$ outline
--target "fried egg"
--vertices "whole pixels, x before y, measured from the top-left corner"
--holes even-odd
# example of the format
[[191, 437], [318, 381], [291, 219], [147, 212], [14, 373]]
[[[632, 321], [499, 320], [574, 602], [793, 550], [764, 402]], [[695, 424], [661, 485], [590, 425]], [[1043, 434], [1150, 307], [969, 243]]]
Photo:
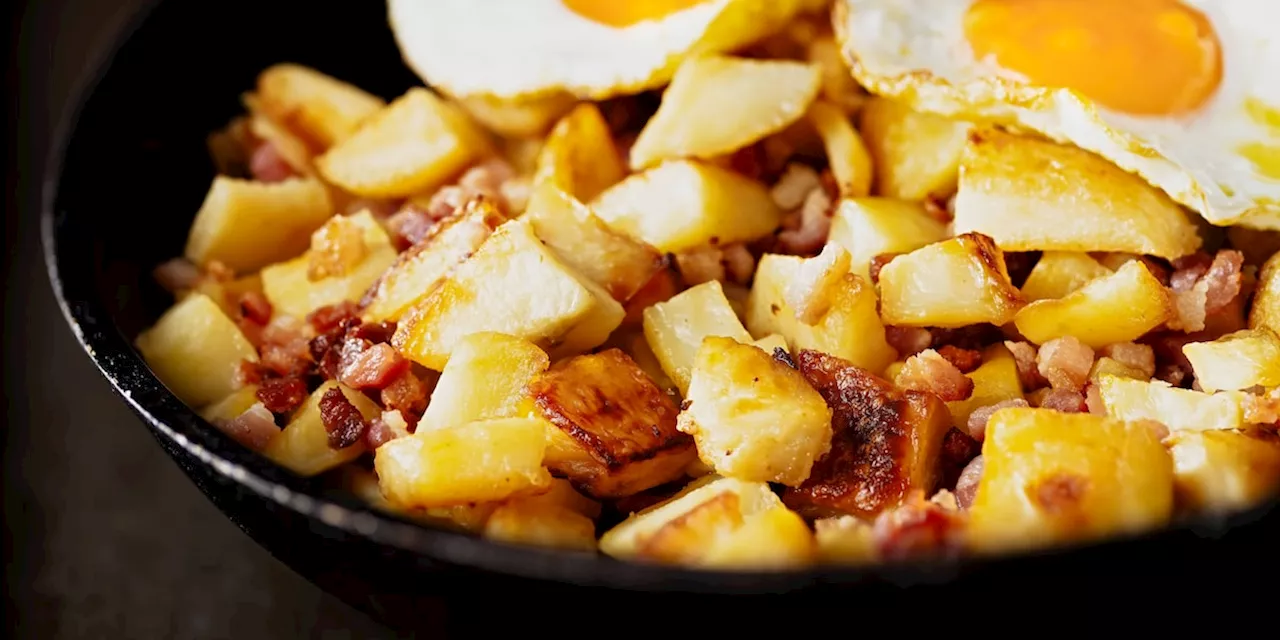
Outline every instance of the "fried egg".
[[816, 4], [813, 0], [434, 0], [388, 0], [389, 19], [399, 47], [408, 65], [428, 84], [456, 97], [479, 97], [510, 101], [526, 100], [559, 92], [595, 100], [657, 88], [668, 82], [678, 64], [691, 55], [729, 51], [758, 40], [784, 26], [795, 14]]
[[839, 0], [832, 16], [845, 56], [857, 78], [869, 91], [901, 99], [919, 110], [1028, 130], [1087, 149], [1138, 175], [1213, 224], [1280, 228], [1280, 36], [1280, 1], [1263, 0]]

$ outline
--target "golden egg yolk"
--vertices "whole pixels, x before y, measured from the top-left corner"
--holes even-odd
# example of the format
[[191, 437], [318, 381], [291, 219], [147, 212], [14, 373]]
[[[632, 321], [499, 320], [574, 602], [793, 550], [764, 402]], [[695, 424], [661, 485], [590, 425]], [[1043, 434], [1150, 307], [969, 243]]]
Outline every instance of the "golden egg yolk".
[[991, 56], [1000, 67], [1024, 76], [1032, 85], [1069, 88], [1109, 109], [1136, 115], [1176, 115], [1197, 109], [1214, 93], [1222, 78], [1221, 46], [1211, 23], [1203, 13], [1176, 0], [975, 0], [965, 16], [965, 35], [979, 60]]
[[592, 21], [616, 28], [628, 27], [641, 22], [664, 17], [708, 1], [709, 0], [563, 0], [564, 5], [577, 14]]

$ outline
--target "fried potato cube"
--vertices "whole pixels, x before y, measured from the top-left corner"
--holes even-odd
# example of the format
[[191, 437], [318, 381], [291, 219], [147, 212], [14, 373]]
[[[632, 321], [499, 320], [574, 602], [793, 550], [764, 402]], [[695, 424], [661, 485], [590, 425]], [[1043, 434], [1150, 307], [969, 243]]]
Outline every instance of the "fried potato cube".
[[843, 199], [839, 202], [832, 219], [829, 240], [842, 246], [850, 252], [853, 272], [870, 281], [869, 264], [878, 255], [888, 253], [908, 253], [948, 238], [946, 225], [929, 216], [920, 203], [881, 197]]
[[349, 465], [342, 469], [344, 481], [348, 489], [375, 509], [388, 513], [400, 515], [423, 523], [430, 526], [463, 532], [478, 533], [482, 532], [489, 517], [501, 503], [485, 503], [426, 509], [408, 508], [393, 504], [386, 499], [380, 487], [378, 477], [371, 471]]
[[627, 171], [608, 125], [597, 106], [589, 102], [579, 104], [559, 121], [548, 135], [537, 157], [534, 179], [535, 186], [549, 182], [579, 201], [590, 202], [598, 195], [624, 178]]
[[719, 55], [692, 56], [677, 69], [663, 95], [661, 105], [642, 130], [630, 152], [630, 166], [635, 170], [647, 169], [669, 159], [694, 158], [708, 159], [736, 151], [781, 130], [801, 118], [818, 93], [821, 82], [820, 69], [813, 65], [785, 60], [758, 60]]
[[871, 524], [854, 516], [844, 516], [818, 519], [814, 522], [815, 540], [820, 558], [827, 562], [846, 564], [859, 564], [874, 561], [878, 554]]
[[215, 423], [232, 420], [245, 412], [258, 402], [256, 394], [260, 386], [251, 384], [242, 387], [220, 400], [203, 408], [200, 412], [201, 417], [211, 423]]
[[684, 410], [679, 416], [678, 429], [694, 437], [700, 459], [720, 475], [750, 481], [774, 482], [790, 486], [800, 486], [809, 476], [814, 462], [830, 450], [832, 413], [821, 396], [811, 388], [800, 373], [754, 346], [730, 339], [712, 336], [705, 339], [698, 351]]
[[[261, 273], [264, 294], [276, 310], [300, 319], [318, 308], [345, 302], [358, 302], [362, 296], [396, 261], [397, 253], [386, 232], [369, 211], [365, 210], [355, 215], [334, 217], [312, 235], [312, 247], [302, 256], [264, 268]], [[357, 252], [358, 261], [339, 272], [313, 281], [312, 269], [318, 254], [331, 250], [327, 238], [340, 233], [354, 234], [338, 242]], [[338, 227], [349, 227], [339, 231]]]
[[529, 382], [549, 367], [550, 361], [545, 352], [526, 340], [494, 332], [478, 332], [463, 337], [456, 346], [432, 393], [430, 401], [417, 427], [418, 431], [454, 427], [476, 421], [518, 416], [520, 402], [526, 395]]
[[461, 98], [458, 102], [469, 115], [486, 128], [504, 137], [519, 138], [528, 138], [540, 136], [558, 119], [575, 106], [575, 97], [565, 92], [555, 92], [546, 95], [517, 100], [501, 100], [490, 96], [476, 95]]
[[389, 198], [406, 197], [437, 188], [484, 153], [488, 144], [465, 115], [427, 89], [414, 88], [368, 119], [357, 131], [334, 146], [316, 160], [317, 169], [330, 182], [358, 196]]
[[395, 263], [385, 271], [368, 293], [362, 315], [365, 322], [398, 321], [413, 305], [424, 297], [459, 264], [474, 253], [483, 243], [506, 219], [491, 201], [484, 199], [469, 201], [460, 213], [440, 221], [433, 229], [429, 236], [398, 256]]
[[840, 359], [815, 351], [801, 350], [793, 357], [800, 371], [833, 411], [831, 450], [815, 464], [807, 481], [802, 486], [786, 488], [782, 498], [789, 507], [807, 515], [824, 516], [844, 514], [871, 518], [884, 509], [896, 506], [914, 489], [931, 491], [937, 480], [937, 462], [945, 434], [951, 427], [951, 418], [944, 403], [931, 393], [896, 390], [891, 383]]
[[1069, 414], [1047, 409], [1005, 408], [992, 415], [983, 447], [984, 468], [970, 512], [970, 543], [979, 551], [999, 551], [1083, 541], [1154, 528], [1169, 520], [1173, 505], [1173, 464], [1153, 428], [1090, 414]]
[[1002, 251], [989, 237], [974, 233], [969, 233], [924, 247], [893, 259], [880, 271], [881, 315], [886, 324], [902, 326], [957, 327], [981, 323], [1002, 325], [1011, 320], [1023, 305], [1020, 292], [1011, 284]]
[[1257, 284], [1248, 319], [1248, 326], [1252, 329], [1266, 328], [1280, 335], [1280, 252], [1267, 260], [1259, 271]]
[[1003, 250], [1104, 251], [1127, 252], [1171, 259], [1194, 253], [1202, 244], [1196, 226], [1168, 195], [1101, 157], [1079, 148], [993, 130], [974, 132], [964, 152], [955, 204], [955, 233], [978, 232], [993, 237]]
[[966, 375], [975, 383], [970, 398], [960, 401], [947, 402], [947, 406], [954, 426], [967, 432], [968, 419], [976, 409], [1009, 400], [1024, 398], [1015, 359], [1004, 345], [993, 345], [984, 355], [983, 363], [976, 369]]
[[1075, 252], [1045, 251], [1030, 272], [1021, 290], [1023, 297], [1028, 303], [1046, 299], [1051, 300], [1060, 299], [1079, 289], [1089, 282], [1114, 272], [1086, 253]]
[[238, 389], [237, 374], [241, 361], [257, 362], [257, 351], [236, 325], [211, 298], [202, 294], [192, 294], [168, 309], [154, 325], [137, 336], [135, 346], [154, 373], [180, 400], [193, 407], [200, 407], [228, 396]]
[[665, 267], [665, 258], [649, 245], [610, 228], [585, 206], [553, 185], [544, 184], [535, 191], [538, 195], [531, 202], [524, 215], [532, 224], [535, 232], [566, 264], [604, 288], [616, 301], [625, 302], [647, 284], [655, 274]]
[[1244, 428], [1243, 415], [1240, 395], [1236, 393], [1211, 394], [1174, 387], [1160, 380], [1141, 380], [1112, 375], [1101, 375], [1098, 381], [1099, 390], [1108, 415], [1125, 421], [1152, 420], [1159, 422], [1172, 431], [1194, 431]]
[[572, 358], [535, 377], [529, 386], [529, 396], [533, 399], [537, 414], [572, 441], [571, 445], [559, 437], [555, 449], [571, 449], [568, 455], [560, 451], [548, 456], [547, 465], [554, 471], [568, 478], [583, 491], [597, 498], [626, 496], [681, 478], [684, 469], [695, 456], [692, 439], [677, 430], [676, 421], [678, 410], [670, 396], [657, 387], [643, 371], [622, 350], [610, 349], [600, 353]]
[[716, 542], [700, 560], [699, 566], [729, 570], [768, 570], [791, 569], [807, 565], [817, 558], [817, 548], [813, 533], [802, 517], [783, 506], [778, 506], [745, 519], [741, 526]]
[[1042, 344], [1056, 338], [1072, 335], [1091, 348], [1098, 349], [1111, 344], [1133, 341], [1161, 325], [1171, 316], [1172, 308], [1167, 289], [1137, 260], [1125, 264], [1115, 272], [1096, 279], [1064, 297], [1056, 300], [1041, 300], [1027, 305], [1013, 318], [1015, 326], [1022, 335], [1035, 344]]
[[873, 97], [863, 107], [860, 114], [860, 129], [876, 168], [875, 192], [882, 196], [912, 201], [924, 200], [929, 197], [944, 199], [956, 192], [961, 161], [971, 125], [937, 115], [915, 111], [901, 102], [883, 97]]
[[358, 458], [367, 451], [362, 439], [343, 449], [335, 449], [330, 446], [327, 431], [323, 422], [319, 405], [324, 394], [332, 388], [338, 388], [367, 422], [380, 416], [381, 410], [375, 403], [362, 393], [331, 380], [320, 386], [293, 415], [281, 433], [273, 439], [261, 453], [269, 459], [297, 474], [304, 476], [312, 476], [337, 467]]
[[392, 504], [408, 507], [443, 507], [499, 500], [546, 490], [553, 480], [542, 464], [545, 451], [545, 428], [542, 422], [526, 418], [506, 418], [474, 422], [452, 428], [421, 431], [383, 444], [375, 451], [375, 466], [383, 493]]
[[253, 272], [269, 264], [294, 257], [307, 249], [309, 235], [333, 215], [334, 209], [325, 186], [316, 179], [296, 178], [277, 183], [264, 183], [219, 176], [214, 181], [191, 226], [184, 255], [195, 264], [203, 266], [216, 259], [238, 273]]
[[810, 107], [807, 119], [821, 138], [840, 195], [848, 199], [869, 196], [873, 177], [872, 159], [861, 137], [846, 114], [832, 104], [819, 100]]
[[484, 537], [505, 542], [573, 550], [596, 550], [596, 541], [594, 517], [599, 513], [600, 505], [576, 492], [569, 483], [561, 479], [553, 479], [549, 490], [545, 493], [517, 497], [498, 505], [487, 519], [483, 529]]
[[433, 370], [442, 370], [460, 339], [473, 332], [492, 331], [522, 338], [549, 349], [552, 357], [586, 350], [602, 344], [623, 319], [623, 308], [599, 287], [564, 264], [537, 238], [529, 221], [515, 219], [500, 226], [471, 257], [460, 264], [403, 317], [391, 342], [407, 357]]
[[1261, 431], [1214, 431], [1192, 432], [1176, 432], [1166, 441], [1173, 459], [1176, 495], [1180, 506], [1195, 510], [1226, 512], [1247, 509], [1272, 496], [1280, 486], [1280, 441], [1274, 434]]
[[352, 134], [360, 124], [386, 106], [383, 100], [352, 85], [309, 68], [294, 64], [282, 63], [268, 68], [259, 75], [256, 93], [264, 110], [276, 120], [306, 136], [313, 145], [322, 149], [330, 146]]
[[754, 335], [764, 336], [775, 333], [785, 337], [793, 350], [810, 349], [824, 352], [846, 360], [857, 366], [878, 373], [897, 357], [896, 351], [887, 343], [874, 289], [867, 281], [852, 273], [845, 274], [835, 286], [828, 310], [815, 324], [807, 324], [800, 321], [786, 299], [786, 287], [796, 279], [806, 259], [796, 256], [766, 254], [760, 259], [746, 307], [746, 324]]
[[1272, 388], [1280, 385], [1280, 339], [1268, 329], [1255, 329], [1238, 331], [1208, 342], [1195, 342], [1184, 345], [1182, 351], [1191, 365], [1201, 389], [1209, 393], [1221, 390], [1242, 390], [1257, 386]]
[[719, 282], [710, 281], [691, 288], [664, 302], [653, 305], [644, 311], [644, 333], [650, 346], [668, 377], [675, 383], [682, 395], [687, 392], [696, 355], [704, 339], [709, 336], [727, 337], [742, 342], [749, 342], [751, 338], [730, 305]]
[[[820, 97], [835, 105], [845, 112], [852, 113], [863, 107], [867, 99], [867, 94], [853, 78], [848, 65], [843, 58], [839, 44], [832, 35], [821, 35], [809, 42], [806, 51], [806, 58], [810, 63], [818, 66], [821, 72], [821, 86]], [[827, 0], [817, 0], [819, 11], [826, 8]]]
[[634, 514], [604, 534], [599, 541], [600, 550], [613, 557], [661, 560], [695, 560], [712, 546], [720, 536], [739, 527], [745, 519], [781, 506], [781, 502], [766, 483], [743, 481], [711, 475], [694, 482], [671, 498]]
[[664, 253], [676, 253], [716, 242], [723, 245], [754, 240], [773, 232], [781, 223], [781, 213], [764, 185], [732, 171], [706, 164], [683, 160], [669, 162], [629, 177], [605, 191], [592, 203], [592, 210], [611, 227], [644, 241]]

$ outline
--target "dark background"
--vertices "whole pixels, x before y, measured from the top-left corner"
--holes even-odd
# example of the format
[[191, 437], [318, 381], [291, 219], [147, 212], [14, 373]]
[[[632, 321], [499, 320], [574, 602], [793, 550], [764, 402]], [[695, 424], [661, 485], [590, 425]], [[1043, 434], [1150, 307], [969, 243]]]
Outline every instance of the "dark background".
[[91, 55], [135, 10], [138, 1], [84, 0], [32, 0], [7, 3], [10, 48], [6, 70], [6, 130], [4, 354], [5, 446], [3, 462], [6, 576], [6, 625], [9, 637], [52, 639], [95, 638], [381, 638], [393, 635], [360, 613], [325, 594], [271, 557], [218, 512], [180, 472], [118, 399], [75, 342], [55, 304], [40, 256], [38, 229], [39, 189], [49, 136], [78, 75], [87, 68]]

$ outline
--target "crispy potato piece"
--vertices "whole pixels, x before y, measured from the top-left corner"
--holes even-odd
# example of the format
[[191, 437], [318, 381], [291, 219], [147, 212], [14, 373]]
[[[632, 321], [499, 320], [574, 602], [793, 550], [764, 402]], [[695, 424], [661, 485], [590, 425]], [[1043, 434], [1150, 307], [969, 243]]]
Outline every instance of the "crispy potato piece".
[[1267, 260], [1259, 271], [1258, 280], [1248, 320], [1248, 326], [1252, 329], [1266, 328], [1275, 333], [1280, 333], [1280, 254], [1276, 254]]
[[[335, 216], [312, 235], [312, 248], [303, 256], [264, 268], [261, 273], [264, 294], [275, 309], [299, 319], [318, 308], [345, 302], [358, 302], [362, 296], [396, 260], [397, 253], [386, 232], [368, 210], [350, 216]], [[325, 238], [331, 236], [344, 226], [354, 235], [342, 240], [341, 244], [357, 247], [356, 261], [341, 273], [336, 273], [313, 281], [311, 270], [317, 253], [325, 251]]]
[[679, 478], [695, 454], [692, 439], [676, 430], [678, 408], [622, 350], [610, 349], [600, 353], [575, 357], [536, 377], [529, 386], [529, 395], [534, 401], [537, 413], [577, 446], [567, 457], [562, 452], [567, 443], [555, 444], [557, 456], [548, 455], [547, 465], [554, 471], [567, 477], [584, 492], [595, 497], [617, 497], [630, 495]]
[[1280, 440], [1272, 433], [1261, 431], [1214, 431], [1192, 432], [1176, 432], [1166, 441], [1173, 459], [1176, 491], [1179, 505], [1190, 509], [1225, 512], [1247, 509], [1273, 495], [1280, 486]]
[[242, 387], [220, 400], [203, 408], [200, 412], [201, 417], [207, 421], [213, 423], [232, 420], [245, 412], [258, 402], [256, 394], [260, 386], [251, 384]]
[[787, 506], [809, 515], [824, 516], [843, 513], [870, 518], [883, 510], [898, 505], [913, 488], [930, 492], [937, 480], [937, 462], [943, 438], [952, 424], [945, 405], [933, 394], [914, 391], [900, 392], [888, 382], [843, 360], [815, 351], [801, 350], [794, 357], [800, 371], [833, 410], [831, 450], [814, 465], [809, 478], [802, 486], [787, 488], [782, 497]]
[[1182, 351], [1192, 366], [1200, 388], [1209, 393], [1221, 390], [1242, 390], [1257, 386], [1272, 388], [1280, 385], [1280, 339], [1268, 329], [1255, 329], [1235, 332], [1209, 342], [1195, 342], [1184, 345]]
[[238, 389], [237, 373], [241, 360], [258, 361], [257, 351], [236, 325], [211, 298], [202, 294], [192, 294], [168, 309], [154, 325], [137, 336], [135, 346], [154, 373], [180, 400], [193, 407], [199, 407], [226, 397]]
[[461, 107], [473, 118], [487, 129], [505, 137], [526, 138], [540, 136], [559, 118], [574, 107], [576, 100], [572, 95], [564, 92], [557, 92], [518, 101], [507, 101], [481, 95], [465, 97], [458, 101]]
[[988, 236], [970, 233], [924, 247], [893, 259], [880, 271], [881, 314], [886, 324], [902, 326], [957, 327], [981, 323], [1002, 325], [1011, 320], [1024, 304], [1019, 291], [1011, 284], [1002, 252]]
[[798, 62], [778, 60], [758, 60], [718, 55], [690, 57], [678, 68], [663, 95], [660, 107], [641, 132], [630, 152], [630, 166], [635, 170], [647, 169], [666, 160], [690, 157], [708, 159], [735, 151], [779, 131], [802, 117], [820, 89], [820, 71], [816, 66]]
[[811, 388], [801, 374], [754, 346], [726, 338], [712, 336], [705, 338], [698, 351], [684, 410], [679, 416], [678, 429], [695, 437], [699, 458], [720, 475], [750, 481], [774, 482], [790, 486], [800, 486], [809, 476], [814, 462], [830, 451], [832, 432], [831, 421], [832, 413], [821, 396]]
[[860, 129], [876, 168], [875, 192], [882, 196], [918, 202], [929, 197], [944, 199], [956, 192], [959, 175], [960, 161], [971, 127], [968, 123], [914, 110], [898, 101], [882, 97], [873, 97], [864, 106], [860, 115]]
[[318, 180], [305, 178], [291, 179], [278, 183], [264, 183], [217, 176], [191, 226], [184, 254], [190, 261], [203, 266], [216, 259], [240, 274], [255, 271], [268, 264], [293, 257], [307, 250], [309, 236], [334, 214], [334, 209], [325, 186]]
[[467, 118], [453, 106], [425, 88], [414, 88], [367, 120], [359, 129], [316, 160], [317, 169], [329, 182], [359, 196], [388, 198], [405, 197], [435, 189], [489, 150], [489, 143]]
[[358, 126], [385, 106], [383, 100], [352, 85], [303, 66], [285, 63], [271, 66], [259, 75], [256, 94], [265, 113], [306, 137], [316, 149], [324, 149], [351, 135]]
[[1085, 253], [1073, 252], [1047, 251], [1040, 258], [1032, 269], [1021, 289], [1022, 296], [1028, 303], [1046, 299], [1053, 300], [1062, 298], [1098, 278], [1111, 274], [1113, 271]]
[[339, 389], [366, 421], [379, 417], [381, 413], [380, 407], [362, 393], [331, 380], [321, 385], [294, 414], [280, 434], [274, 438], [262, 452], [269, 459], [299, 475], [312, 476], [337, 467], [360, 457], [366, 450], [363, 439], [344, 449], [334, 449], [330, 445], [319, 407], [320, 400], [327, 391], [335, 387]]
[[966, 375], [975, 383], [969, 399], [947, 403], [953, 426], [967, 432], [968, 419], [976, 409], [1009, 400], [1024, 398], [1015, 360], [1007, 348], [1002, 345], [994, 345], [985, 352], [983, 363], [975, 370]]
[[460, 339], [473, 332], [492, 331], [519, 337], [549, 349], [552, 359], [599, 346], [620, 323], [624, 314], [621, 306], [595, 284], [566, 266], [535, 236], [530, 221], [514, 220], [504, 224], [489, 237], [475, 254], [461, 264], [403, 317], [391, 342], [407, 357], [431, 369], [442, 370]]
[[814, 522], [815, 540], [820, 558], [827, 562], [845, 564], [860, 564], [874, 561], [878, 555], [871, 523], [853, 516], [844, 516], [818, 519]]
[[403, 507], [390, 503], [383, 494], [377, 476], [372, 472], [357, 467], [347, 466], [342, 469], [344, 479], [349, 489], [372, 507], [384, 512], [401, 515], [428, 525], [463, 532], [482, 533], [488, 519], [501, 503], [486, 503], [424, 509]]
[[616, 301], [625, 302], [647, 284], [653, 276], [665, 266], [665, 259], [657, 250], [645, 243], [610, 228], [581, 203], [551, 184], [544, 184], [534, 192], [539, 195], [533, 199], [524, 216], [533, 226], [535, 232], [566, 264], [604, 288]]
[[476, 421], [518, 416], [520, 401], [525, 397], [528, 385], [535, 377], [549, 367], [550, 361], [545, 352], [526, 340], [494, 332], [480, 332], [467, 335], [457, 344], [436, 385], [427, 408], [418, 425], [418, 431], [454, 427]]
[[781, 213], [764, 185], [729, 170], [690, 161], [673, 161], [631, 176], [602, 193], [592, 205], [592, 210], [611, 227], [644, 241], [664, 253], [676, 253], [715, 242], [724, 245], [755, 240], [774, 231], [781, 223]]
[[829, 241], [839, 244], [851, 253], [851, 270], [870, 282], [869, 265], [877, 255], [888, 253], [908, 253], [948, 237], [946, 226], [927, 214], [922, 204], [889, 198], [873, 197], [840, 200], [832, 219]]
[[747, 325], [754, 335], [782, 334], [794, 350], [811, 349], [831, 354], [875, 373], [881, 372], [898, 355], [885, 339], [874, 288], [858, 275], [845, 274], [835, 288], [829, 309], [815, 324], [802, 323], [785, 299], [785, 291], [788, 284], [794, 281], [805, 259], [795, 256], [766, 254], [760, 260], [747, 304], [746, 315]]
[[538, 156], [534, 176], [535, 185], [550, 182], [577, 200], [589, 202], [625, 177], [627, 170], [613, 139], [612, 134], [598, 107], [593, 103], [581, 103], [560, 120], [548, 135]]
[[1022, 309], [1013, 319], [1018, 331], [1034, 344], [1042, 344], [1053, 339], [1070, 335], [1094, 349], [1117, 343], [1133, 341], [1170, 319], [1172, 308], [1167, 289], [1138, 260], [1124, 264], [1117, 272], [1093, 280], [1077, 290], [1060, 299], [1033, 302]]
[[1003, 250], [1112, 251], [1151, 255], [1171, 259], [1195, 252], [1202, 245], [1196, 226], [1166, 194], [1101, 157], [1079, 148], [991, 130], [973, 132], [963, 157], [955, 209], [955, 233], [978, 232], [993, 237]]
[[797, 272], [784, 289], [784, 298], [787, 304], [794, 309], [797, 320], [806, 324], [816, 324], [830, 310], [844, 283], [844, 276], [849, 273], [851, 262], [851, 254], [838, 244], [828, 243], [818, 256], [803, 261]]
[[665, 372], [682, 394], [687, 392], [696, 355], [705, 337], [712, 336], [728, 337], [743, 343], [752, 339], [730, 306], [719, 281], [711, 281], [691, 288], [664, 302], [654, 305], [644, 310], [644, 333], [649, 344]]
[[817, 548], [814, 536], [802, 517], [782, 506], [777, 506], [745, 519], [742, 524], [711, 546], [699, 561], [700, 566], [730, 570], [771, 570], [792, 569], [810, 564], [817, 557]]
[[807, 119], [821, 137], [840, 195], [847, 198], [866, 197], [870, 192], [873, 176], [872, 159], [862, 139], [844, 112], [829, 103], [819, 100], [809, 108]]
[[545, 493], [518, 497], [500, 504], [487, 519], [483, 532], [484, 537], [505, 542], [574, 550], [596, 550], [596, 541], [594, 517], [599, 514], [600, 505], [576, 492], [569, 483], [561, 479], [553, 479], [549, 490]]
[[790, 353], [790, 348], [786, 340], [781, 334], [774, 333], [754, 341], [751, 344], [771, 355], [775, 353], [777, 349], [781, 349], [785, 352]]
[[[840, 46], [832, 35], [822, 35], [809, 42], [806, 51], [806, 58], [810, 63], [818, 66], [821, 73], [821, 84], [820, 97], [838, 107], [846, 113], [853, 113], [863, 107], [868, 98], [867, 94], [852, 77], [850, 70], [840, 51]], [[820, 0], [824, 10], [827, 0]]]
[[443, 220], [434, 227], [429, 236], [398, 256], [395, 263], [384, 272], [367, 294], [362, 316], [365, 322], [397, 321], [415, 304], [431, 292], [455, 267], [474, 253], [483, 243], [506, 219], [492, 201], [483, 198], [469, 201], [461, 212]]
[[1125, 421], [1152, 420], [1159, 422], [1172, 431], [1190, 431], [1244, 428], [1240, 394], [1231, 392], [1212, 394], [1173, 387], [1164, 381], [1132, 379], [1113, 375], [1101, 375], [1097, 383], [1108, 415]]
[[451, 428], [422, 431], [383, 444], [375, 451], [375, 466], [383, 493], [391, 503], [405, 507], [443, 507], [498, 500], [545, 491], [553, 480], [542, 464], [545, 448], [545, 428], [542, 422], [525, 418], [505, 418], [475, 422]]

